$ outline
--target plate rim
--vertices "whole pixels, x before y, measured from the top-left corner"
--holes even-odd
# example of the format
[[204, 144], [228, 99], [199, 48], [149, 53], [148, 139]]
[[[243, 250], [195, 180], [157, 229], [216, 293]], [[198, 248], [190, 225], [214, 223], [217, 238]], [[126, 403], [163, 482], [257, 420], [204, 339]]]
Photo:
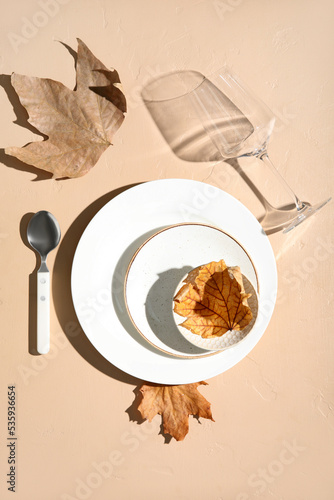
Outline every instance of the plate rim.
[[[277, 295], [277, 269], [275, 256], [269, 239], [262, 227], [254, 215], [243, 203], [233, 196], [220, 188], [198, 180], [179, 178], [168, 178], [146, 181], [132, 186], [114, 197], [102, 206], [87, 224], [77, 245], [73, 258], [71, 272], [71, 292], [75, 312], [84, 333], [96, 350], [109, 362], [124, 372], [140, 379], [162, 384], [182, 384], [191, 383], [214, 377], [233, 367], [252, 351], [262, 337], [269, 324], [274, 311]], [[154, 357], [154, 371], [148, 369], [146, 362], [144, 367], [135, 363], [130, 364], [124, 361], [124, 357], [116, 358], [106, 351], [105, 346], [101, 347], [96, 333], [87, 328], [79, 312], [80, 304], [78, 293], [78, 284], [74, 282], [74, 276], [82, 266], [83, 252], [88, 252], [85, 247], [87, 238], [94, 225], [101, 222], [101, 219], [113, 209], [114, 204], [122, 205], [134, 193], [144, 204], [142, 190], [148, 190], [150, 195], [156, 192], [155, 187], [159, 192], [162, 188], [164, 194], [169, 192], [169, 196], [173, 196], [175, 191], [186, 189], [190, 191], [197, 190], [206, 196], [208, 188], [213, 189], [215, 194], [223, 205], [230, 204], [244, 212], [257, 230], [255, 239], [262, 243], [263, 250], [268, 259], [268, 265], [271, 272], [271, 283], [266, 285], [267, 292], [270, 296], [270, 311], [265, 316], [265, 324], [257, 339], [236, 355], [230, 355], [224, 360], [224, 351], [211, 358], [188, 360], [180, 359], [161, 354], [156, 350], [145, 355]], [[212, 224], [216, 224], [216, 217], [212, 217], [211, 212], [207, 217], [196, 214], [191, 220], [201, 221], [206, 220], [212, 220]], [[186, 369], [182, 371], [182, 367], [187, 363], [194, 364], [196, 368], [196, 375], [189, 376]], [[158, 368], [159, 359], [167, 373], [161, 374]], [[125, 334], [131, 336], [120, 323], [119, 326]], [[132, 347], [135, 351], [143, 346], [133, 345]], [[175, 212], [170, 212], [170, 218], [176, 218]], [[178, 211], [177, 220], [184, 220]], [[183, 190], [182, 197], [178, 201], [183, 202]], [[211, 365], [205, 364], [210, 359]], [[178, 362], [171, 366], [170, 362]], [[130, 200], [130, 207], [134, 202]], [[116, 268], [116, 259], [113, 271]], [[135, 344], [136, 339], [132, 339]]]

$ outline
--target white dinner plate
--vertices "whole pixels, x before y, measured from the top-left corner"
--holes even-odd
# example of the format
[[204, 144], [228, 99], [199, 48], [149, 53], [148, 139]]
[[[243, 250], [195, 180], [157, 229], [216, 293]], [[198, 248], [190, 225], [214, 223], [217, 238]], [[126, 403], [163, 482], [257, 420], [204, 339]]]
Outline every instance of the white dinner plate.
[[[254, 347], [263, 335], [273, 313], [277, 290], [277, 273], [274, 255], [267, 236], [254, 216], [236, 199], [219, 189], [201, 182], [181, 179], [168, 179], [148, 182], [134, 187], [117, 196], [103, 207], [89, 223], [80, 240], [75, 253], [72, 269], [72, 294], [75, 310], [83, 330], [96, 349], [110, 362], [127, 373], [143, 380], [164, 384], [183, 384], [196, 382], [213, 377], [229, 369], [245, 357]], [[125, 275], [130, 262], [137, 249], [152, 235], [162, 228], [184, 222], [199, 222], [219, 227], [238, 241], [250, 257], [257, 272], [259, 293], [258, 314], [255, 331], [241, 342], [212, 356], [186, 359], [164, 353], [148, 343], [137, 331], [128, 315], [124, 298]]]

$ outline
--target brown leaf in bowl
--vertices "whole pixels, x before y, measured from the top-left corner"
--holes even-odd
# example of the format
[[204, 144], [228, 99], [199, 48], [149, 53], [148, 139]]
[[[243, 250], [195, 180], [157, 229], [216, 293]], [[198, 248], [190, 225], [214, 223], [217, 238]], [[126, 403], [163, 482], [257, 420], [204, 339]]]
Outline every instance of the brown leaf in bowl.
[[223, 259], [218, 262], [213, 262], [195, 269], [189, 273], [182, 287], [174, 298], [174, 312], [187, 319], [179, 325], [204, 338], [211, 338], [221, 336], [231, 330], [241, 330], [249, 324], [252, 318], [252, 313], [247, 301], [251, 294], [245, 294], [240, 267], [227, 267]]
[[194, 415], [213, 420], [209, 402], [198, 392], [197, 387], [200, 385], [208, 385], [203, 381], [201, 382], [183, 385], [167, 386], [162, 386], [154, 384], [143, 384], [140, 389], [143, 397], [138, 407], [142, 417], [151, 421], [156, 414], [162, 415], [164, 432], [171, 435], [179, 442], [184, 439], [189, 430], [189, 415]]
[[77, 177], [85, 175], [96, 163], [102, 154], [112, 143], [113, 136], [123, 122], [126, 109], [126, 102], [123, 92], [119, 89], [120, 82], [118, 74], [115, 70], [108, 70], [104, 64], [96, 58], [84, 43], [78, 38], [78, 49], [76, 71], [76, 90], [70, 90], [61, 83], [50, 79], [26, 76], [13, 73], [11, 79], [12, 84], [29, 116], [29, 123], [46, 136], [46, 140], [33, 142], [24, 147], [9, 147], [5, 149], [6, 154], [13, 156], [26, 163], [52, 173], [54, 178]]

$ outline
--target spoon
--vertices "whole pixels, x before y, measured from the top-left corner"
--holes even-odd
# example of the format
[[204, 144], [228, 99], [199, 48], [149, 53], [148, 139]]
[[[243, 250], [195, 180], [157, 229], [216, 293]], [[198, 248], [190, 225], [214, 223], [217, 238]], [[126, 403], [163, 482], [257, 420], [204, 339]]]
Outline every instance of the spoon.
[[27, 230], [27, 238], [29, 243], [39, 254], [41, 258], [41, 265], [37, 273], [37, 350], [39, 354], [45, 354], [49, 351], [50, 345], [50, 276], [48, 268], [46, 264], [46, 259], [49, 252], [56, 248], [60, 240], [61, 234], [58, 222], [50, 212], [42, 210], [38, 212], [30, 219]]

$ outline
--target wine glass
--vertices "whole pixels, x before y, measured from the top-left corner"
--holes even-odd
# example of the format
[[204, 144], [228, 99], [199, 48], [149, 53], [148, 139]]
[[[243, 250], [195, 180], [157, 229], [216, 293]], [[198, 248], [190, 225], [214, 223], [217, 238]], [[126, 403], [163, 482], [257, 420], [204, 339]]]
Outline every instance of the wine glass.
[[[273, 190], [282, 189], [290, 200], [290, 205], [277, 209], [263, 197], [266, 213], [261, 223], [265, 231], [274, 231], [279, 229], [288, 232], [323, 207], [331, 198], [314, 205], [301, 201], [289, 186], [269, 159], [267, 151], [267, 145], [274, 127], [275, 117], [265, 104], [235, 75], [225, 66], [208, 79], [199, 72], [187, 70], [165, 74], [149, 82], [142, 91], [143, 100], [161, 132], [176, 155], [185, 160], [196, 161], [229, 160], [250, 156], [258, 158], [269, 171], [276, 184], [271, 186]], [[270, 175], [267, 169], [265, 179]]]

